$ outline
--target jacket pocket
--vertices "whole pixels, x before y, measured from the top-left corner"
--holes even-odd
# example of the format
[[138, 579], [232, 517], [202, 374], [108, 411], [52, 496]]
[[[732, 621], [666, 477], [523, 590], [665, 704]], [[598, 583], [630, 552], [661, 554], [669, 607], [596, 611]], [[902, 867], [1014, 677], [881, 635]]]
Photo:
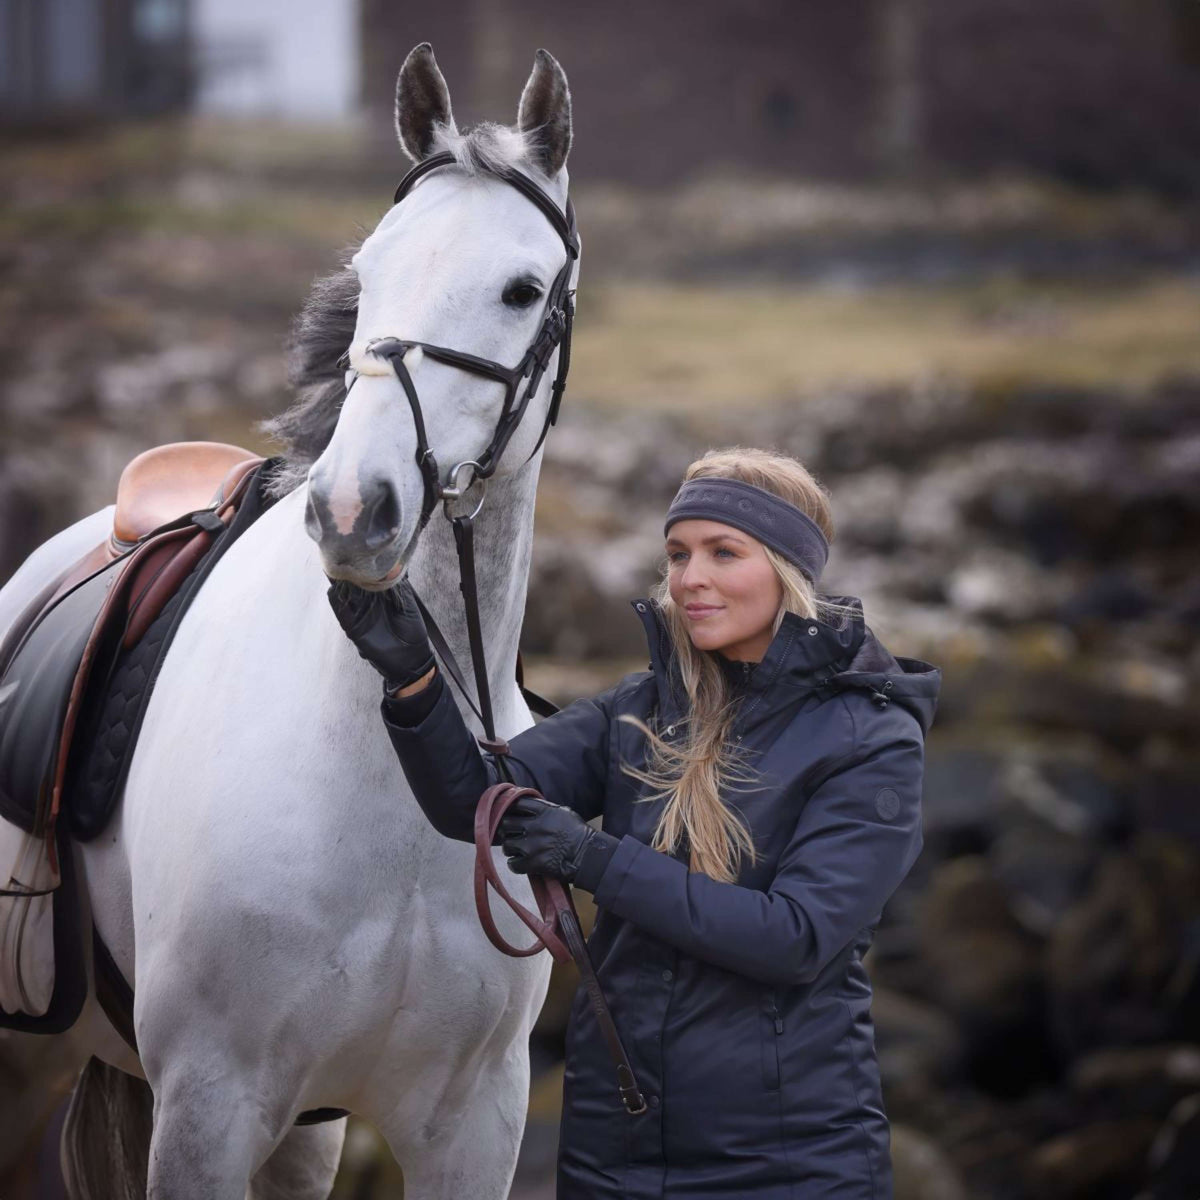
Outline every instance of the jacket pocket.
[[780, 1041], [784, 1028], [782, 1016], [779, 1008], [777, 992], [772, 991], [767, 994], [763, 1003], [763, 1012], [759, 1022], [761, 1033], [760, 1040], [763, 1083], [768, 1091], [778, 1091], [781, 1084], [780, 1057]]

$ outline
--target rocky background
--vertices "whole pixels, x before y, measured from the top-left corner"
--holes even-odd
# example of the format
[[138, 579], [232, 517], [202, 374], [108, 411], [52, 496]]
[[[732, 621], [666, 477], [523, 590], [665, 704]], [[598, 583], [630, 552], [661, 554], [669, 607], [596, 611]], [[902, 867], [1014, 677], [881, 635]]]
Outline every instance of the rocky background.
[[[574, 188], [585, 249], [572, 380], [562, 418], [547, 444], [524, 644], [530, 685], [564, 703], [645, 664], [641, 628], [626, 604], [655, 580], [662, 513], [687, 463], [710, 445], [770, 445], [800, 456], [832, 490], [838, 533], [826, 587], [863, 597], [868, 619], [892, 649], [942, 666], [945, 690], [928, 750], [925, 853], [889, 906], [869, 959], [900, 1200], [1193, 1200], [1200, 1195], [1200, 656], [1200, 211], [1130, 189], [1097, 195], [1030, 178], [886, 188], [753, 184], [713, 175], [674, 189]], [[364, 153], [352, 137], [179, 121], [0, 149], [0, 579], [64, 523], [110, 502], [121, 466], [140, 449], [169, 440], [212, 437], [269, 451], [254, 423], [289, 403], [284, 337], [306, 291], [384, 212], [402, 162]], [[530, 1124], [514, 1197], [550, 1197], [563, 1028], [572, 979], [557, 974], [535, 1038]], [[351, 1128], [338, 1195], [359, 1200], [400, 1194], [399, 1174], [366, 1124]]]

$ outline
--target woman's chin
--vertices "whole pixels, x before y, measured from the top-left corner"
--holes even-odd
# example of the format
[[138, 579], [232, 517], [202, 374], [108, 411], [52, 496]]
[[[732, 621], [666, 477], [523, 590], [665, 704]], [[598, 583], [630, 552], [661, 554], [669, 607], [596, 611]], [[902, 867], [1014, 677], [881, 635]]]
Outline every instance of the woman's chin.
[[729, 640], [718, 631], [709, 629], [701, 625], [692, 627], [689, 632], [693, 645], [698, 649], [708, 651], [716, 651]]

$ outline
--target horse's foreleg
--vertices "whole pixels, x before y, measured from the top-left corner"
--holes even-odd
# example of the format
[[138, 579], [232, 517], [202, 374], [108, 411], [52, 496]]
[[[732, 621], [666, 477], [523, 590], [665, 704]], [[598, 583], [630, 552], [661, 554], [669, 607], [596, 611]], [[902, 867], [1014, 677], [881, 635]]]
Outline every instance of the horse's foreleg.
[[217, 1055], [204, 1055], [191, 1064], [175, 1059], [165, 1077], [154, 1080], [154, 1117], [149, 1160], [147, 1200], [245, 1200], [250, 1179], [266, 1160], [285, 1130], [271, 1127], [264, 1108], [250, 1089], [224, 1071]]
[[468, 1196], [478, 1200], [507, 1200], [525, 1125], [529, 1086], [529, 1064], [523, 1040], [497, 1068], [477, 1077], [470, 1097], [463, 1103], [438, 1105], [426, 1114], [419, 1127], [379, 1125], [403, 1171], [405, 1200], [457, 1200]]
[[253, 1179], [248, 1200], [326, 1200], [332, 1189], [340, 1160], [346, 1125], [345, 1119], [311, 1126], [296, 1126], [288, 1133]]

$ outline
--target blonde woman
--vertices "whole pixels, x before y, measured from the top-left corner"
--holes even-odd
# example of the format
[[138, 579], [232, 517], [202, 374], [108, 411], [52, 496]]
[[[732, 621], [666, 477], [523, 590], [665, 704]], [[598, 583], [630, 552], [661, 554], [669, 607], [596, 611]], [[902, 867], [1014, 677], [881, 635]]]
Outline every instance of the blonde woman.
[[[740, 448], [709, 453], [691, 465], [665, 519], [666, 571], [652, 598], [632, 602], [647, 634], [651, 665], [512, 738], [509, 765], [515, 782], [538, 789], [553, 804], [523, 799], [501, 827], [511, 870], [560, 878], [593, 893], [599, 914], [588, 946], [649, 1108], [629, 1116], [618, 1097], [605, 1044], [582, 990], [576, 997], [569, 1028], [559, 1159], [558, 1200], [669, 1197], [881, 1200], [892, 1195], [889, 1141], [869, 1009], [872, 989], [862, 962], [884, 906], [920, 853], [923, 746], [939, 692], [940, 672], [926, 662], [893, 657], [865, 626], [860, 601], [817, 592], [833, 531], [828, 495], [801, 463], [777, 453]], [[478, 796], [501, 777], [491, 755], [480, 754], [438, 670], [410, 590], [370, 593], [336, 583], [329, 598], [345, 630], [385, 678], [384, 720], [407, 777], [427, 817], [444, 835], [470, 841]]]

